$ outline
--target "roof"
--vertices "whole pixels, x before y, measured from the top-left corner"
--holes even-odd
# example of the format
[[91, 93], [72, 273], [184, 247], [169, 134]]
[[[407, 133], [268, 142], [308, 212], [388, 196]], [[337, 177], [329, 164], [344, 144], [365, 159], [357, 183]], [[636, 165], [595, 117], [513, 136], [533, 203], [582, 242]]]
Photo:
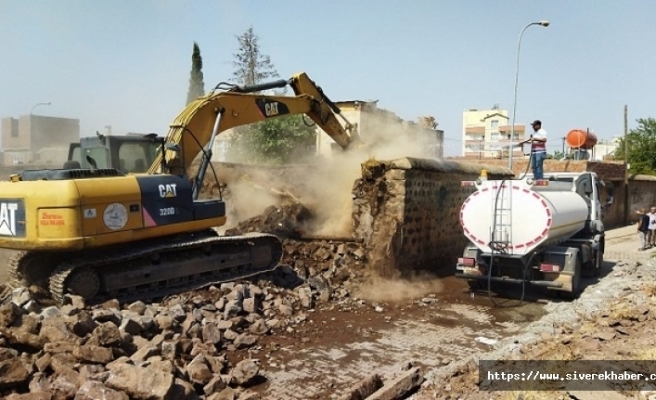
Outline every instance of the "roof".
[[483, 118], [483, 120], [485, 120], [492, 117], [497, 116], [504, 117], [502, 118], [509, 119], [509, 117], [504, 115], [501, 113], [497, 112], [497, 113], [490, 114]]

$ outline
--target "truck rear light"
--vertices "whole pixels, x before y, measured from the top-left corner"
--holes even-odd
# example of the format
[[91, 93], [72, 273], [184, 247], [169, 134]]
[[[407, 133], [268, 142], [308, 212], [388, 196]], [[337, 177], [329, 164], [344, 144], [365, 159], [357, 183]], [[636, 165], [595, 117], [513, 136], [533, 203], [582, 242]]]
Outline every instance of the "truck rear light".
[[548, 186], [549, 182], [548, 180], [536, 180], [533, 182], [533, 186]]
[[561, 268], [559, 265], [553, 264], [541, 263], [540, 266], [540, 271], [543, 272], [560, 272]]
[[461, 187], [471, 187], [475, 186], [476, 181], [461, 181]]
[[458, 258], [458, 263], [459, 265], [468, 266], [474, 266], [475, 264], [475, 259], [473, 258], [466, 258], [462, 257], [464, 258]]

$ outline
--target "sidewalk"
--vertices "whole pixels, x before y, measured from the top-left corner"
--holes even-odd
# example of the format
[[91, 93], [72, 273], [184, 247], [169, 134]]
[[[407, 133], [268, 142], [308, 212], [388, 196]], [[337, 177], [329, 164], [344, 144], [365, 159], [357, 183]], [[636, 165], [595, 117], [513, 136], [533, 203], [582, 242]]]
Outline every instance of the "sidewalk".
[[637, 233], [635, 223], [627, 226], [606, 231], [606, 247], [604, 259], [610, 261], [635, 261], [646, 260], [652, 257], [656, 249], [655, 248], [644, 251], [639, 251], [640, 243], [640, 239]]

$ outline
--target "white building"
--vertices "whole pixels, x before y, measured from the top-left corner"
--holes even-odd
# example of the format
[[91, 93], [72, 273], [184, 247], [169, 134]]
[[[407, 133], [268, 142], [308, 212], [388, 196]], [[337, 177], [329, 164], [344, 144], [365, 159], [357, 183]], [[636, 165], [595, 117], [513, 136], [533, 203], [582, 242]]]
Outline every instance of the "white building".
[[[489, 158], [498, 158], [507, 157], [509, 147], [511, 143], [510, 137], [512, 128], [509, 122], [508, 111], [500, 108], [496, 105], [490, 109], [470, 109], [463, 112], [462, 149], [461, 155], [464, 157]], [[524, 139], [525, 129], [525, 125], [515, 125], [514, 130], [514, 138], [512, 142], [516, 143]], [[515, 147], [513, 156], [522, 156], [523, 152], [522, 147]]]

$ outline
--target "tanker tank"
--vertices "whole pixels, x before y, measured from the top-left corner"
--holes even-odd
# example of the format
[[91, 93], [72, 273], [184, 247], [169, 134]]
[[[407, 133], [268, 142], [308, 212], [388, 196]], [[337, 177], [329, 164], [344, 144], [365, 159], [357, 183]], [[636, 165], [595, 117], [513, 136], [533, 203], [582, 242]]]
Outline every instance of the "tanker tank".
[[595, 134], [586, 130], [575, 129], [568, 132], [566, 136], [566, 141], [568, 145], [572, 148], [588, 150], [593, 148], [597, 143], [598, 140]]
[[469, 196], [462, 205], [460, 213], [460, 222], [466, 237], [484, 253], [492, 253], [490, 243], [496, 214], [496, 222], [494, 240], [498, 242], [505, 242], [506, 254], [517, 255], [528, 254], [540, 246], [555, 244], [568, 239], [584, 228], [588, 215], [588, 206], [583, 197], [573, 191], [571, 183], [539, 181], [548, 186], [533, 186], [526, 180], [503, 180], [503, 188], [498, 189], [502, 181], [482, 181], [476, 185], [478, 190]]

